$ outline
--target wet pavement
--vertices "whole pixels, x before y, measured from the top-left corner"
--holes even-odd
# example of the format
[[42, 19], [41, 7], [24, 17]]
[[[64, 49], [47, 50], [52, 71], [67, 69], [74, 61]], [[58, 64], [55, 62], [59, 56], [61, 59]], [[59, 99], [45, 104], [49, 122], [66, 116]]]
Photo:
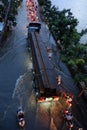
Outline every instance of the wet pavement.
[[[28, 51], [27, 44], [27, 28], [26, 28], [28, 24], [26, 8], [25, 4], [26, 0], [24, 0], [22, 5], [20, 7], [18, 12], [17, 21], [17, 25], [14, 29], [11, 34], [7, 39], [4, 47], [0, 52], [0, 105], [0, 130], [19, 130], [20, 128], [18, 127], [16, 115], [17, 108], [20, 106], [23, 106], [25, 112], [26, 128], [25, 126], [24, 130], [63, 130], [63, 125], [64, 127], [61, 111], [63, 109], [66, 107], [66, 103], [61, 100], [61, 98], [58, 102], [54, 102], [36, 103], [36, 102], [33, 89], [32, 72], [32, 64], [31, 57]], [[62, 86], [69, 91], [72, 90], [75, 95], [79, 92], [75, 89], [77, 88], [72, 89], [73, 84], [74, 84], [69, 72], [67, 69], [68, 68], [64, 69], [64, 64], [57, 62], [56, 58], [60, 57], [59, 56], [58, 53], [53, 53], [54, 56], [52, 57], [51, 62], [54, 66], [54, 70], [59, 76], [59, 74], [63, 77], [62, 82]], [[44, 44], [49, 47], [49, 41], [51, 41], [51, 45], [54, 46], [54, 41], [52, 37], [49, 38], [49, 31], [46, 25], [42, 21], [42, 27], [41, 32], [40, 32], [43, 44]], [[68, 81], [65, 84], [64, 81]]]

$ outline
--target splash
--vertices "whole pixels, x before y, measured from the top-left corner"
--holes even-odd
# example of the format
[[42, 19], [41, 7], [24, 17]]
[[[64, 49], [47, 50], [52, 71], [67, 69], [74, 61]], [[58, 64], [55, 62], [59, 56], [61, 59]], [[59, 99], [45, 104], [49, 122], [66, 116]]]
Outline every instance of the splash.
[[12, 97], [13, 99], [16, 98], [19, 102], [21, 107], [22, 104], [22, 101], [24, 96], [25, 90], [26, 89], [25, 86], [25, 81], [27, 74], [27, 73], [22, 74], [24, 75], [20, 75], [16, 82], [14, 91], [13, 92]]
[[[21, 103], [23, 99], [24, 99], [27, 94], [30, 87], [29, 88], [27, 87], [30, 86], [31, 86], [32, 82], [32, 75], [31, 71], [29, 71], [27, 72], [22, 75], [20, 75], [16, 82], [14, 90], [12, 96], [13, 99], [16, 99]], [[26, 85], [27, 81], [28, 81], [28, 86]]]

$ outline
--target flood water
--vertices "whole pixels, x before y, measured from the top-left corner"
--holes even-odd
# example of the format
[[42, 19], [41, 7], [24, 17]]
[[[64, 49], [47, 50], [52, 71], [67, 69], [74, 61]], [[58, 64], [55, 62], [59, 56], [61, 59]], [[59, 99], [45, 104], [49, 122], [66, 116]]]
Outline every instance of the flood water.
[[[13, 30], [10, 36], [7, 38], [5, 46], [0, 51], [0, 130], [20, 130], [17, 120], [16, 113], [19, 106], [23, 106], [24, 112], [25, 112], [26, 126], [23, 130], [58, 130], [62, 121], [60, 112], [62, 107], [63, 107], [65, 102], [64, 101], [62, 105], [60, 102], [53, 102], [38, 104], [39, 103], [36, 104], [33, 88], [32, 73], [32, 65], [31, 56], [28, 51], [27, 44], [27, 28], [28, 23], [26, 7], [25, 2], [26, 4], [26, 0], [23, 0], [23, 2], [21, 6], [20, 6], [18, 10], [17, 21], [17, 25]], [[74, 91], [76, 90], [74, 86], [71, 88], [71, 82], [70, 75], [67, 75], [55, 68], [53, 69], [56, 69], [57, 75], [60, 72], [64, 79], [69, 79], [65, 84], [64, 82], [64, 86], [73, 90]], [[46, 40], [43, 42], [45, 42], [49, 41], [46, 39], [48, 32], [46, 29], [44, 23], [43, 25], [44, 27], [41, 32], [44, 30], [44, 36], [43, 40]], [[69, 87], [66, 86], [68, 85]]]
[[[26, 125], [24, 129], [22, 130], [48, 130], [51, 124], [51, 117], [52, 113], [56, 116], [59, 111], [62, 108], [58, 107], [59, 103], [51, 103], [45, 104], [39, 105], [41, 104], [36, 104], [36, 102], [33, 89], [32, 72], [32, 65], [31, 56], [28, 50], [27, 43], [27, 32], [28, 34], [27, 25], [29, 24], [29, 20], [27, 19], [26, 0], [23, 0], [23, 2], [19, 8], [18, 10], [17, 21], [17, 26], [15, 27], [10, 35], [5, 42], [6, 42], [4, 47], [0, 50], [0, 130], [18, 130], [22, 129], [18, 126], [17, 115], [17, 111], [18, 107], [22, 106], [24, 110], [25, 114]], [[59, 126], [61, 124], [57, 124], [57, 122], [59, 117], [57, 117], [56, 120], [56, 126], [54, 123], [55, 128]], [[55, 113], [51, 112], [51, 109], [55, 109]], [[53, 123], [53, 117], [52, 119], [52, 125]]]
[[[32, 92], [32, 85], [31, 74], [31, 70], [32, 66], [29, 54], [27, 48], [27, 39], [26, 41], [27, 35], [27, 26], [29, 21], [27, 19], [27, 15], [26, 11], [25, 0], [24, 0], [22, 4], [19, 8], [18, 10], [17, 21], [17, 26], [13, 29], [12, 33], [8, 37], [5, 42], [6, 42], [4, 47], [0, 50], [0, 130], [15, 130], [19, 129], [18, 124], [17, 126], [16, 114], [17, 110], [20, 105], [23, 106], [24, 109], [26, 109], [25, 106], [27, 107], [26, 103], [30, 96]], [[29, 93], [30, 91], [30, 95]]]
[[[77, 27], [78, 32], [79, 32], [83, 29], [86, 29], [87, 27], [87, 12], [86, 14], [87, 10], [87, 1], [85, 0], [60, 0], [62, 1], [58, 0], [50, 0], [52, 1], [52, 5], [54, 5], [59, 8], [59, 10], [67, 9], [71, 9], [71, 13], [72, 12], [74, 17], [78, 19], [79, 23]], [[87, 35], [85, 35], [81, 38], [81, 42], [85, 43], [87, 40]]]

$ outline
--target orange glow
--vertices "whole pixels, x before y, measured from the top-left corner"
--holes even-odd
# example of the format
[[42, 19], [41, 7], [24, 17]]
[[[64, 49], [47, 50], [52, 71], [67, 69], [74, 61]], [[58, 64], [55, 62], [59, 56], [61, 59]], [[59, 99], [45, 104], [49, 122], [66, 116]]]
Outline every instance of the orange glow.
[[46, 98], [42, 97], [38, 99], [38, 102], [44, 102], [46, 100], [44, 99]]
[[38, 22], [37, 10], [37, 6], [35, 1], [33, 0], [27, 0], [26, 3], [27, 10], [28, 14], [27, 14], [30, 21], [33, 22]]
[[55, 96], [53, 100], [54, 101], [58, 101], [59, 99], [59, 97]]
[[53, 96], [55, 97], [51, 97], [45, 98], [47, 97], [42, 97], [38, 99], [38, 102], [47, 102], [54, 101], [58, 101], [59, 99], [59, 97], [57, 96]]

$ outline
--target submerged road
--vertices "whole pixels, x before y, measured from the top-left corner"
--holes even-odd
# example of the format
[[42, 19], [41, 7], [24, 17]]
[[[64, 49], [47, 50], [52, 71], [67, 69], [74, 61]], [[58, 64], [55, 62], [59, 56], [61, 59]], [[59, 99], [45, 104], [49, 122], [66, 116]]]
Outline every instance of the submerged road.
[[14, 130], [19, 129], [17, 125], [16, 118], [16, 114], [17, 108], [21, 105], [23, 105], [24, 108], [28, 99], [26, 98], [29, 97], [32, 91], [33, 90], [29, 87], [32, 86], [31, 75], [31, 70], [32, 66], [29, 54], [28, 53], [26, 46], [27, 30], [26, 26], [28, 25], [27, 17], [26, 15], [26, 11], [25, 0], [22, 5], [20, 7], [18, 12], [19, 12], [18, 16], [17, 17], [17, 25], [14, 29], [11, 34], [5, 42], [6, 42], [4, 47], [0, 50], [0, 130]]
[[[11, 34], [7, 39], [5, 45], [0, 51], [0, 130], [17, 130], [21, 129], [18, 126], [16, 117], [16, 113], [17, 109], [19, 106], [23, 106], [25, 113], [26, 126], [25, 126], [24, 130], [61, 130], [65, 130], [61, 114], [61, 111], [66, 104], [61, 102], [62, 101], [55, 102], [41, 103], [43, 104], [38, 103], [36, 104], [33, 88], [32, 73], [32, 66], [31, 57], [28, 51], [27, 44], [27, 28], [26, 28], [28, 24], [26, 8], [25, 4], [26, 0], [24, 0], [18, 11], [17, 21], [17, 25], [13, 30]], [[47, 31], [43, 22], [42, 28], [40, 33], [42, 37], [42, 42], [46, 44], [50, 41], [46, 39], [49, 37], [48, 29]], [[54, 66], [54, 71], [56, 71], [56, 73], [61, 75], [67, 77], [64, 71], [59, 71], [59, 68], [55, 67], [55, 62], [53, 61], [57, 58], [54, 55], [54, 59], [52, 59], [52, 62]], [[53, 43], [52, 39], [50, 39], [52, 43]], [[70, 85], [71, 80], [71, 78], [69, 83]], [[47, 34], [46, 36], [44, 35]]]

